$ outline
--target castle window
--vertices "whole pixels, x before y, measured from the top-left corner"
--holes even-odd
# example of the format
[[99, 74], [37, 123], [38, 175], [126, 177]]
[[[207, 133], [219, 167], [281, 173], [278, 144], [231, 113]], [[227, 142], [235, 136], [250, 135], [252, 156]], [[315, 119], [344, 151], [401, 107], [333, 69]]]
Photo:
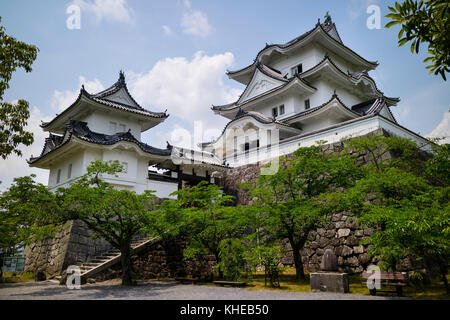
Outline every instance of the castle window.
[[297, 75], [303, 72], [302, 64], [300, 64], [295, 67], [291, 69], [292, 73], [292, 77], [293, 76]]
[[284, 104], [282, 105], [280, 105], [279, 108], [279, 114], [282, 115], [285, 113], [285, 108]]
[[278, 115], [278, 108], [273, 108], [272, 111], [272, 115], [275, 119]]
[[58, 169], [57, 174], [57, 181], [56, 182], [57, 184], [60, 183], [61, 177], [61, 169]]
[[72, 164], [69, 164], [68, 168], [68, 172], [67, 179], [70, 179], [71, 178], [72, 168]]
[[305, 101], [305, 110], [311, 109], [310, 108], [310, 100], [308, 99], [306, 100]]

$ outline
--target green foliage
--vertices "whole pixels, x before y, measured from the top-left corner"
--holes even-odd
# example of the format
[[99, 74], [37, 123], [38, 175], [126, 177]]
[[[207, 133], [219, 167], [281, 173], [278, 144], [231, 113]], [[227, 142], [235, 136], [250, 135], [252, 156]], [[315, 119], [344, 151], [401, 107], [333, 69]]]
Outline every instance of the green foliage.
[[426, 166], [426, 173], [427, 177], [433, 185], [446, 186], [450, 186], [450, 144], [438, 145], [433, 145], [433, 150], [435, 153], [434, 157], [428, 160]]
[[369, 138], [361, 138], [353, 139], [348, 145], [348, 150], [354, 150], [368, 154], [372, 162], [365, 167], [365, 175], [350, 189], [345, 191], [346, 195], [350, 196], [352, 200], [340, 201], [346, 205], [352, 202], [352, 210], [361, 217], [357, 221], [363, 225], [376, 227], [380, 230], [372, 234], [364, 243], [372, 245], [368, 254], [378, 257], [383, 267], [389, 270], [398, 270], [401, 266], [402, 259], [413, 258], [424, 263], [428, 270], [436, 269], [440, 272], [448, 290], [446, 278], [448, 263], [450, 256], [450, 241], [449, 170], [448, 145], [440, 146], [432, 145], [435, 152], [427, 161], [421, 160], [419, 149], [413, 142], [399, 138], [374, 136]]
[[309, 232], [326, 222], [335, 205], [335, 198], [326, 195], [334, 192], [339, 188], [351, 187], [361, 175], [361, 171], [356, 165], [356, 160], [346, 152], [339, 155], [325, 152], [322, 145], [304, 148], [298, 149], [292, 157], [280, 157], [279, 162], [280, 168], [276, 174], [267, 176], [260, 175], [257, 181], [245, 184], [251, 199], [255, 200], [252, 206], [258, 211], [258, 220], [264, 230], [265, 236], [281, 241], [287, 238], [293, 250], [298, 278], [305, 278], [300, 253], [306, 242]]
[[22, 68], [27, 72], [32, 72], [31, 66], [37, 56], [38, 49], [33, 45], [29, 45], [14, 38], [6, 34], [4, 27], [0, 25], [0, 156], [5, 160], [12, 152], [20, 156], [23, 155], [18, 148], [21, 144], [28, 146], [33, 143], [33, 134], [25, 130], [29, 116], [29, 105], [27, 101], [21, 99], [16, 103], [8, 103], [3, 101], [4, 92], [10, 87], [9, 82], [17, 68]]
[[283, 270], [281, 266], [281, 260], [284, 256], [285, 252], [283, 251], [281, 246], [275, 245], [259, 245], [253, 248], [252, 248], [251, 252], [247, 254], [246, 259], [250, 267], [254, 270], [260, 266], [264, 266], [265, 278], [265, 286], [267, 286], [267, 282], [269, 282], [271, 288], [276, 288], [280, 287], [279, 277]]
[[398, 35], [398, 46], [402, 46], [411, 41], [411, 53], [418, 53], [420, 48], [420, 43], [427, 43], [429, 56], [423, 61], [431, 63], [425, 68], [430, 69], [430, 73], [439, 74], [446, 80], [446, 73], [450, 71], [450, 34], [448, 30], [448, 25], [450, 22], [450, 3], [446, 0], [406, 0], [402, 3], [396, 2], [394, 7], [388, 7], [390, 12], [386, 17], [393, 19], [384, 27], [389, 28], [400, 23], [402, 27]]
[[173, 194], [177, 196], [177, 200], [167, 200], [158, 208], [150, 213], [150, 222], [145, 229], [147, 233], [159, 235], [163, 237], [178, 235], [182, 237], [186, 240], [187, 246], [184, 252], [185, 259], [191, 259], [196, 258], [200, 261], [204, 255], [214, 255], [220, 266], [221, 260], [220, 249], [222, 241], [236, 236], [242, 234], [244, 226], [235, 218], [238, 216], [236, 207], [229, 206], [233, 201], [234, 198], [223, 193], [218, 186], [204, 182], [192, 187], [179, 190]]
[[127, 285], [132, 283], [130, 264], [131, 243], [133, 236], [138, 234], [150, 222], [148, 211], [153, 208], [155, 197], [150, 190], [138, 195], [133, 191], [116, 189], [101, 178], [110, 175], [115, 175], [123, 170], [118, 161], [110, 162], [94, 161], [87, 169], [87, 173], [77, 180], [69, 188], [61, 188], [57, 191], [62, 209], [67, 219], [78, 219], [85, 223], [96, 237], [102, 237], [113, 246], [121, 251], [122, 266], [123, 270], [122, 284]]
[[219, 244], [219, 255], [220, 261], [217, 266], [223, 273], [224, 278], [228, 281], [237, 281], [241, 280], [241, 276], [244, 271], [245, 267], [245, 249], [244, 245], [240, 239], [232, 238], [222, 240]]
[[31, 175], [14, 179], [13, 183], [7, 191], [3, 192], [0, 196], [0, 247], [10, 254], [14, 254], [17, 246], [31, 243], [36, 241], [40, 241], [53, 236], [55, 232], [60, 229], [55, 225], [62, 221], [55, 196], [47, 187], [34, 181], [35, 175]]

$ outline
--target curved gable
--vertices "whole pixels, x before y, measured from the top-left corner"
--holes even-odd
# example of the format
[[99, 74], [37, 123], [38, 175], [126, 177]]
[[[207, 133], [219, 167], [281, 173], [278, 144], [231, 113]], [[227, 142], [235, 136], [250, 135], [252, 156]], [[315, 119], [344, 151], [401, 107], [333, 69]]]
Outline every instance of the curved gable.
[[266, 92], [282, 85], [287, 82], [280, 79], [276, 79], [273, 77], [269, 76], [265, 73], [264, 73], [258, 68], [256, 68], [252, 78], [249, 84], [239, 99], [237, 104], [241, 104], [249, 100]]

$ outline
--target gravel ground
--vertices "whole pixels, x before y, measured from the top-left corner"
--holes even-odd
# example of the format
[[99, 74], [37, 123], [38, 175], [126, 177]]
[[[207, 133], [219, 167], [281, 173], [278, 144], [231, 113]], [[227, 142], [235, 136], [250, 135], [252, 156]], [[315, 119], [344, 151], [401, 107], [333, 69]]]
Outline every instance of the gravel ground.
[[375, 297], [368, 295], [325, 293], [295, 292], [285, 292], [266, 290], [252, 290], [236, 288], [227, 288], [198, 285], [183, 285], [175, 282], [165, 281], [154, 281], [146, 282], [134, 287], [121, 287], [117, 281], [111, 281], [93, 284], [84, 285], [80, 290], [71, 290], [50, 281], [36, 283], [32, 282], [25, 283], [5, 284], [0, 284], [0, 300], [16, 300], [14, 299], [27, 300], [385, 300], [400, 299], [396, 297], [383, 297], [379, 296]]

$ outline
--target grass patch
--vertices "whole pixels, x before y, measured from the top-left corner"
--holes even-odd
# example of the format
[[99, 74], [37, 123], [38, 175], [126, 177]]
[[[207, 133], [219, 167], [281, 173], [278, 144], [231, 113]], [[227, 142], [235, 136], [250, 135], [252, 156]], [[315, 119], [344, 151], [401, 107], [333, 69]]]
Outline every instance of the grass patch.
[[10, 283], [29, 282], [34, 282], [35, 280], [35, 275], [32, 273], [23, 273], [20, 279], [18, 273], [3, 273], [3, 277], [0, 279], [0, 283]]
[[[259, 272], [255, 274], [253, 280], [248, 283], [247, 290], [269, 290], [295, 292], [310, 292], [309, 274], [306, 273], [306, 280], [295, 280], [295, 268], [287, 268], [280, 276], [280, 288], [272, 288], [264, 286], [264, 272]], [[442, 281], [434, 279], [429, 287], [425, 287], [423, 291], [410, 285], [403, 289], [403, 293], [405, 297], [409, 297], [415, 299], [429, 299], [450, 300], [450, 295], [446, 294], [445, 288]], [[364, 281], [360, 275], [351, 275], [349, 278], [349, 286], [350, 294], [356, 294], [369, 295], [368, 288], [360, 282]], [[392, 293], [377, 293], [377, 296], [396, 296], [396, 292]], [[447, 276], [450, 282], [450, 275]], [[391, 290], [395, 291], [394, 286]]]

